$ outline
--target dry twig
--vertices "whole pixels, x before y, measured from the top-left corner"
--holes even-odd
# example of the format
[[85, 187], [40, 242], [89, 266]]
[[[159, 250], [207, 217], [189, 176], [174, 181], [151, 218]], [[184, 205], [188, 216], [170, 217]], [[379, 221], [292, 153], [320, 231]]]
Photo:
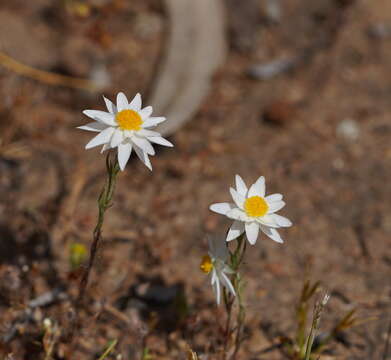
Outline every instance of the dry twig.
[[81, 89], [86, 91], [95, 92], [99, 89], [99, 85], [89, 80], [67, 76], [45, 71], [36, 69], [20, 62], [0, 51], [0, 65], [20, 75], [36, 80], [49, 85], [62, 86]]

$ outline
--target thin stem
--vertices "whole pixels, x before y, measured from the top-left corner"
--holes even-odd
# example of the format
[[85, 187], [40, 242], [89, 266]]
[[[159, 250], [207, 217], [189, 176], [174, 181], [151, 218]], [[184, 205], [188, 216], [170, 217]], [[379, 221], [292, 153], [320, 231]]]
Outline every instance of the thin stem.
[[53, 339], [50, 343], [49, 348], [47, 350], [45, 355], [44, 360], [50, 360], [52, 359], [52, 355], [54, 348], [55, 343], [55, 339]]
[[225, 287], [223, 291], [224, 297], [224, 301], [227, 314], [226, 324], [224, 332], [224, 341], [223, 356], [223, 360], [227, 359], [227, 353], [231, 331], [232, 306], [233, 306], [234, 299], [232, 295], [226, 291]]
[[232, 358], [232, 359], [236, 359], [242, 340], [242, 332], [244, 324], [245, 316], [245, 306], [243, 305], [242, 290], [242, 283], [240, 275], [238, 270], [243, 261], [246, 249], [247, 243], [246, 239], [242, 236], [238, 245], [239, 249], [239, 260], [237, 264], [235, 278], [234, 282], [235, 289], [237, 293], [238, 303], [239, 308], [237, 318], [237, 326], [236, 331], [234, 352]]
[[315, 336], [316, 329], [313, 322], [311, 327], [309, 336], [307, 340], [306, 350], [305, 355], [305, 360], [310, 360], [311, 353], [312, 351], [312, 347]]
[[307, 278], [303, 285], [299, 302], [297, 306], [296, 313], [297, 328], [296, 343], [299, 350], [300, 358], [304, 357], [306, 349], [306, 328], [308, 311], [309, 305], [308, 303], [314, 294], [318, 289], [321, 283], [318, 281], [313, 284]]
[[[244, 324], [245, 318], [245, 307], [243, 304], [241, 290], [241, 279], [239, 274], [237, 272], [235, 281], [236, 283], [237, 295], [238, 299], [239, 309], [237, 317], [237, 326], [236, 330], [235, 343], [234, 352], [232, 358], [233, 359], [235, 360], [239, 351], [242, 340], [242, 332]], [[246, 248], [244, 244], [243, 249], [244, 252]]]
[[322, 301], [320, 301], [315, 305], [312, 324], [311, 326], [310, 333], [308, 337], [305, 355], [304, 359], [306, 360], [310, 360], [312, 349], [313, 344], [315, 337], [316, 331], [319, 327], [320, 318], [323, 311], [325, 305], [326, 305], [329, 298], [329, 295], [326, 293]]
[[247, 245], [247, 241], [244, 240], [243, 242], [243, 246], [241, 254], [239, 259], [238, 268], [240, 265], [243, 261], [244, 256], [246, 249]]
[[[245, 309], [242, 302], [242, 295], [241, 297], [242, 286], [241, 279], [238, 271], [243, 261], [246, 249], [247, 242], [243, 234], [242, 236], [238, 238], [238, 242], [237, 246], [235, 250], [231, 256], [231, 265], [232, 269], [235, 273], [233, 281], [233, 286], [235, 290], [238, 301], [239, 307], [237, 318], [236, 334], [234, 342], [234, 352], [231, 359], [236, 359], [237, 354], [239, 350], [241, 343], [241, 336], [245, 315]], [[225, 341], [224, 348], [224, 359], [226, 359], [228, 347], [230, 336], [233, 330], [231, 330], [232, 307], [234, 300], [233, 296], [230, 298], [229, 309], [226, 305], [227, 313], [227, 324]]]
[[111, 153], [109, 152], [106, 157], [107, 177], [106, 182], [102, 190], [98, 199], [98, 207], [99, 211], [97, 223], [93, 232], [93, 241], [91, 245], [89, 258], [87, 266], [84, 271], [79, 286], [79, 294], [76, 303], [78, 308], [79, 307], [84, 297], [88, 284], [90, 274], [93, 267], [99, 244], [102, 237], [102, 228], [104, 221], [105, 212], [111, 205], [112, 198], [114, 193], [117, 175], [119, 171], [119, 165], [117, 159], [113, 161], [111, 159]]

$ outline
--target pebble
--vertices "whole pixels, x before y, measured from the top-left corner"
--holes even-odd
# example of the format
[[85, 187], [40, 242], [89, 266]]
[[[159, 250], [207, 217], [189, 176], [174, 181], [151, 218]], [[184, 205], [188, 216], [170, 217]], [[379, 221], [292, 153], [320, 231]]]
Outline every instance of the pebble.
[[336, 133], [337, 131], [337, 136], [338, 136], [345, 139], [350, 141], [354, 141], [357, 140], [360, 134], [360, 130], [357, 122], [353, 119], [343, 119], [337, 126]]
[[267, 63], [255, 65], [249, 68], [248, 71], [249, 76], [259, 80], [268, 80], [276, 76], [289, 71], [293, 69], [299, 61], [299, 57], [285, 57], [273, 60]]
[[381, 39], [390, 38], [391, 36], [391, 24], [381, 23], [375, 23], [377, 24], [372, 24], [368, 29], [368, 35], [373, 38], [377, 39]]
[[268, 19], [274, 23], [280, 23], [282, 16], [281, 5], [280, 0], [267, 0], [265, 3], [265, 11], [268, 18]]

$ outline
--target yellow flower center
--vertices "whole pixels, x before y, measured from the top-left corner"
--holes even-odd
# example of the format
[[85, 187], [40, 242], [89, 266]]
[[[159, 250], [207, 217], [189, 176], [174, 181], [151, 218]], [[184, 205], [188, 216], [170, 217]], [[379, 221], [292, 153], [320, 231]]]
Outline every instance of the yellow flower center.
[[266, 201], [262, 197], [258, 196], [253, 196], [251, 197], [246, 199], [244, 205], [244, 209], [247, 215], [251, 217], [259, 217], [264, 216], [267, 212], [269, 208], [269, 207]]
[[141, 117], [136, 111], [132, 110], [122, 110], [116, 114], [116, 120], [121, 130], [132, 130], [137, 131], [141, 129], [141, 124], [142, 126], [143, 121]]
[[206, 256], [203, 256], [200, 266], [201, 271], [202, 271], [207, 274], [212, 270], [213, 266], [212, 260], [211, 259], [209, 255], [204, 255]]

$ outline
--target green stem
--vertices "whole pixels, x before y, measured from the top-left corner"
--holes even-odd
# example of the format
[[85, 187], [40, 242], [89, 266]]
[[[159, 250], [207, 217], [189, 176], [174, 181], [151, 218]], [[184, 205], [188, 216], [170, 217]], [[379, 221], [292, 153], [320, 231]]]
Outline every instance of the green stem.
[[[242, 236], [238, 238], [238, 244], [231, 258], [231, 266], [235, 273], [233, 281], [233, 286], [235, 290], [238, 301], [239, 310], [238, 310], [236, 331], [234, 345], [234, 352], [231, 359], [236, 359], [241, 344], [242, 336], [241, 337], [244, 323], [245, 315], [245, 308], [243, 304], [242, 293], [242, 283], [240, 275], [238, 271], [243, 261], [246, 249], [247, 243], [246, 239], [243, 234]], [[228, 332], [231, 333], [231, 330]]]
[[305, 355], [304, 359], [306, 360], [310, 360], [311, 355], [312, 351], [312, 348], [315, 337], [316, 332], [319, 327], [320, 318], [324, 308], [328, 300], [329, 296], [326, 294], [323, 299], [316, 304], [314, 310], [313, 319], [310, 331], [307, 342]]
[[[235, 277], [235, 289], [237, 292], [238, 301], [239, 309], [237, 317], [237, 324], [235, 340], [235, 345], [234, 352], [232, 358], [233, 359], [235, 360], [236, 358], [241, 345], [242, 339], [242, 333], [244, 325], [245, 317], [245, 305], [244, 307], [241, 291], [241, 279], [239, 273], [237, 273]], [[244, 252], [246, 248], [244, 244], [243, 249]]]
[[99, 210], [97, 223], [93, 232], [93, 241], [91, 245], [89, 258], [87, 266], [84, 271], [79, 286], [79, 293], [76, 304], [78, 308], [84, 297], [88, 284], [90, 274], [93, 267], [96, 255], [102, 236], [102, 228], [104, 221], [105, 212], [111, 205], [112, 198], [114, 193], [117, 175], [120, 169], [117, 159], [111, 160], [111, 153], [109, 152], [106, 157], [107, 179], [98, 199], [98, 210]]
[[234, 299], [232, 295], [226, 291], [225, 287], [223, 291], [224, 298], [224, 302], [227, 315], [226, 323], [224, 333], [224, 341], [223, 356], [223, 360], [227, 359], [227, 353], [231, 331], [232, 306], [233, 306]]

